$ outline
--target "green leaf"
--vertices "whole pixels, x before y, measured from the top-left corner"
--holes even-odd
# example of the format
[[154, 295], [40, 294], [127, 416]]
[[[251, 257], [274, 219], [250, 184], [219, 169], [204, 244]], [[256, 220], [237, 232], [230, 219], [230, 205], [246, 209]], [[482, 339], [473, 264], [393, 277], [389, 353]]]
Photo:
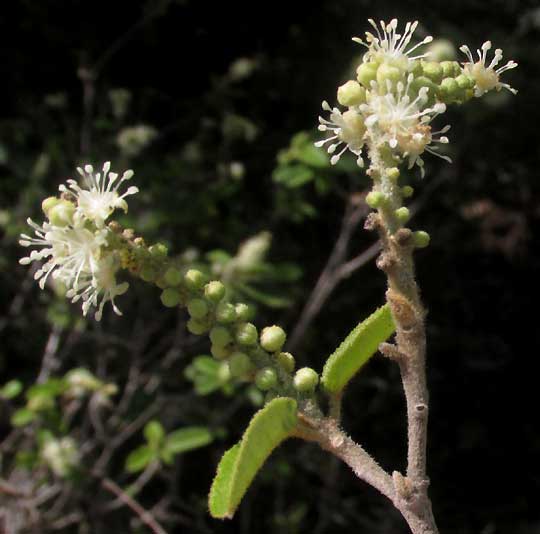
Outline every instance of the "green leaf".
[[297, 417], [297, 405], [294, 399], [283, 397], [278, 397], [269, 402], [266, 406], [254, 415], [240, 442], [225, 453], [218, 467], [216, 476], [211, 488], [209, 498], [209, 507], [211, 515], [216, 518], [231, 518], [255, 476], [271, 453], [278, 445], [288, 437], [296, 425]]
[[266, 306], [272, 308], [286, 308], [290, 306], [292, 302], [291, 299], [266, 293], [246, 284], [240, 283], [234, 283], [234, 288], [241, 292], [249, 298]]
[[354, 328], [332, 355], [327, 360], [323, 370], [321, 381], [327, 392], [336, 393], [341, 391], [349, 381], [362, 367], [378, 349], [379, 344], [385, 341], [395, 331], [395, 327], [388, 304], [377, 309], [374, 313]]
[[125, 463], [125, 469], [130, 473], [135, 473], [140, 471], [144, 469], [151, 461], [155, 459], [155, 452], [147, 445], [142, 445], [131, 452], [128, 456]]
[[145, 425], [144, 430], [144, 435], [148, 442], [148, 445], [153, 449], [159, 448], [162, 443], [165, 436], [165, 431], [161, 423], [155, 420], [152, 420]]
[[319, 148], [315, 147], [313, 143], [309, 140], [307, 144], [297, 151], [297, 157], [299, 161], [312, 167], [319, 168], [325, 168], [330, 166], [330, 161], [325, 151]]
[[27, 400], [31, 400], [35, 398], [45, 399], [46, 398], [53, 399], [57, 396], [61, 395], [65, 391], [68, 386], [65, 380], [53, 378], [43, 383], [39, 384], [35, 384], [28, 389], [26, 393]]
[[0, 397], [6, 400], [9, 400], [17, 396], [21, 392], [23, 387], [21, 382], [17, 380], [11, 380], [5, 384], [0, 390]]
[[295, 164], [278, 167], [273, 173], [273, 178], [274, 182], [282, 184], [291, 189], [300, 187], [306, 183], [310, 182], [315, 176], [313, 170], [302, 164]]
[[212, 434], [207, 427], [200, 427], [195, 426], [179, 429], [169, 434], [166, 438], [162, 453], [166, 456], [178, 454], [202, 447], [212, 442], [213, 438]]
[[32, 411], [26, 408], [21, 408], [13, 413], [11, 420], [11, 424], [16, 427], [26, 426], [25, 425], [31, 422], [36, 418], [36, 414]]

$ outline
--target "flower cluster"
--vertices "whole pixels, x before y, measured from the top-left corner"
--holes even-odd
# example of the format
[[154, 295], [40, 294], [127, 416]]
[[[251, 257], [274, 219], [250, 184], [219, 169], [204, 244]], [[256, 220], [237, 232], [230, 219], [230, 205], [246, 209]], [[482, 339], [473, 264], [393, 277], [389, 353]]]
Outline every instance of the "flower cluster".
[[368, 49], [357, 69], [357, 79], [348, 81], [338, 89], [337, 98], [339, 104], [349, 109], [343, 112], [324, 101], [322, 107], [331, 114], [328, 119], [319, 116], [319, 130], [332, 134], [318, 142], [315, 146], [324, 147], [331, 156], [331, 163], [335, 165], [347, 150], [356, 155], [359, 166], [365, 164], [362, 155], [364, 150], [387, 148], [397, 162], [406, 161], [410, 169], [416, 164], [424, 175], [422, 153], [428, 152], [449, 161], [449, 157], [438, 153], [439, 145], [448, 143], [448, 138], [444, 134], [451, 128], [447, 125], [435, 132], [430, 124], [437, 116], [445, 112], [448, 104], [465, 102], [475, 96], [479, 97], [491, 90], [505, 88], [515, 93], [514, 89], [499, 80], [504, 71], [517, 67], [517, 63], [510, 61], [504, 67], [496, 68], [502, 57], [502, 51], [498, 48], [493, 59], [488, 65], [486, 56], [492, 45], [487, 41], [478, 52], [479, 59], [475, 62], [468, 47], [462, 45], [461, 49], [469, 60], [461, 65], [455, 61], [428, 61], [429, 52], [421, 53], [418, 48], [433, 41], [430, 35], [416, 44], [410, 45], [418, 22], [408, 22], [402, 32], [398, 32], [398, 20], [394, 19], [387, 23], [381, 20], [379, 24], [368, 19], [376, 33], [366, 32], [366, 39], [356, 38], [352, 39]]
[[101, 172], [95, 172], [91, 164], [77, 169], [84, 182], [82, 186], [72, 179], [59, 186], [61, 197], [49, 197], [41, 205], [48, 220], [39, 225], [28, 218], [28, 223], [34, 230], [34, 238], [23, 233], [19, 244], [33, 249], [28, 256], [21, 259], [20, 263], [25, 265], [35, 261], [46, 261], [33, 275], [42, 289], [50, 276], [67, 288], [67, 297], [74, 302], [81, 301], [84, 316], [92, 307], [96, 308], [95, 318], [100, 321], [105, 303], [110, 301], [116, 314], [122, 315], [114, 302], [115, 297], [124, 293], [128, 288], [127, 282], [117, 283], [116, 276], [121, 264], [119, 251], [115, 249], [114, 233], [104, 224], [117, 208], [127, 211], [126, 197], [139, 191], [134, 185], [121, 194], [120, 187], [133, 176], [133, 171], [127, 170], [121, 177], [116, 173], [110, 172], [110, 162], [105, 162]]

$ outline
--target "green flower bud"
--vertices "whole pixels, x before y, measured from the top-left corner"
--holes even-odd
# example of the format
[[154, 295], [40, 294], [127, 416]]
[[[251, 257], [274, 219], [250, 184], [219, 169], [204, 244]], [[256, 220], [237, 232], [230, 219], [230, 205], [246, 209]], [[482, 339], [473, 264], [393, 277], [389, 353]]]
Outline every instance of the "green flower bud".
[[188, 312], [192, 318], [197, 319], [202, 319], [207, 315], [208, 311], [208, 306], [205, 300], [198, 298], [194, 298], [189, 301], [187, 306]]
[[471, 89], [475, 87], [475, 79], [470, 76], [468, 76], [464, 74], [461, 74], [455, 78], [457, 85], [462, 89]]
[[398, 182], [397, 181], [400, 175], [400, 171], [397, 167], [393, 167], [386, 170], [386, 175], [388, 178], [394, 182]]
[[408, 185], [404, 186], [403, 186], [401, 190], [402, 195], [404, 198], [408, 198], [412, 196], [414, 193], [414, 189], [412, 186]]
[[161, 257], [163, 257], [167, 256], [168, 252], [168, 248], [165, 244], [161, 243], [156, 243], [156, 244], [149, 247], [148, 250], [152, 256]]
[[295, 365], [295, 358], [291, 353], [287, 352], [280, 352], [277, 356], [278, 363], [286, 372], [291, 373], [294, 371]]
[[61, 199], [52, 196], [43, 200], [43, 201], [41, 205], [43, 211], [46, 216], [48, 217], [49, 213], [49, 211], [59, 203], [61, 202]]
[[215, 312], [217, 322], [228, 324], [226, 323], [231, 323], [235, 321], [237, 317], [237, 313], [234, 305], [230, 303], [222, 301], [217, 306]]
[[424, 248], [428, 246], [430, 242], [430, 236], [427, 232], [423, 231], [417, 231], [413, 233], [413, 238], [414, 246], [417, 248]]
[[246, 375], [254, 369], [254, 365], [251, 361], [248, 355], [242, 352], [236, 351], [231, 354], [229, 361], [229, 369], [232, 377], [240, 377]]
[[385, 63], [382, 63], [377, 70], [376, 78], [378, 83], [380, 87], [386, 89], [386, 82], [389, 81], [392, 83], [392, 87], [394, 87], [396, 83], [402, 79], [402, 72], [399, 68], [391, 66]]
[[142, 267], [139, 274], [141, 279], [147, 282], [152, 282], [156, 279], [157, 275], [157, 273], [156, 269], [151, 266], [147, 265]]
[[408, 72], [413, 74], [414, 77], [421, 76], [423, 71], [422, 69], [422, 65], [420, 61], [410, 61], [409, 64]]
[[188, 321], [186, 326], [189, 332], [195, 335], [201, 335], [207, 332], [208, 331], [208, 327], [207, 323], [193, 318]]
[[357, 69], [357, 79], [360, 84], [369, 89], [371, 81], [375, 80], [377, 74], [378, 64], [371, 62], [369, 63], [362, 63]]
[[442, 99], [446, 102], [456, 99], [461, 94], [461, 90], [457, 82], [454, 78], [445, 78], [440, 85], [439, 92]]
[[409, 221], [410, 217], [410, 212], [408, 208], [406, 207], [401, 207], [397, 209], [394, 211], [396, 218], [403, 224], [407, 223]]
[[385, 200], [385, 196], [382, 192], [378, 191], [372, 191], [366, 195], [366, 199], [365, 199], [368, 206], [374, 209], [376, 209], [381, 206], [384, 202]]
[[165, 282], [171, 286], [175, 286], [179, 285], [182, 279], [182, 275], [181, 271], [174, 267], [169, 267], [165, 273], [163, 277]]
[[293, 381], [294, 386], [297, 391], [301, 393], [309, 393], [313, 392], [319, 381], [319, 377], [316, 371], [309, 367], [305, 367], [298, 370], [295, 374]]
[[218, 360], [223, 360], [228, 358], [231, 354], [231, 349], [221, 345], [212, 344], [211, 347], [211, 353], [214, 358]]
[[167, 288], [162, 291], [160, 298], [164, 306], [169, 307], [173, 307], [177, 306], [180, 302], [181, 298], [180, 293], [175, 289], [171, 288]]
[[439, 62], [422, 62], [422, 70], [424, 75], [435, 83], [440, 83], [443, 77], [443, 69]]
[[271, 389], [277, 385], [277, 373], [273, 368], [269, 367], [264, 368], [259, 370], [256, 375], [255, 380], [257, 387], [263, 391], [267, 391]]
[[257, 328], [251, 323], [243, 323], [238, 325], [236, 330], [235, 337], [236, 341], [241, 345], [247, 346], [256, 345], [258, 336]]
[[265, 327], [262, 331], [260, 337], [260, 343], [263, 349], [269, 352], [276, 352], [280, 350], [284, 344], [286, 339], [286, 333], [281, 327], [274, 325], [275, 326]]
[[410, 85], [412, 93], [412, 96], [417, 97], [419, 90], [423, 87], [427, 87], [428, 91], [427, 95], [429, 100], [433, 100], [437, 90], [438, 86], [431, 80], [425, 76], [419, 76], [412, 81]]
[[62, 200], [48, 210], [48, 216], [49, 220], [53, 225], [61, 227], [72, 224], [73, 220], [73, 216], [76, 208], [74, 204], [66, 200]]
[[365, 88], [361, 86], [357, 81], [350, 80], [338, 88], [337, 99], [340, 105], [348, 107], [360, 105], [366, 101], [366, 92]]
[[254, 315], [252, 307], [244, 303], [239, 303], [235, 305], [236, 316], [237, 314], [237, 319], [243, 321], [248, 321], [253, 318]]
[[196, 291], [202, 288], [206, 282], [206, 278], [201, 271], [194, 269], [190, 269], [185, 273], [184, 277], [184, 281], [187, 286], [192, 290]]
[[218, 281], [211, 281], [205, 285], [204, 289], [205, 297], [212, 302], [216, 303], [223, 299], [226, 291], [225, 287], [222, 282]]
[[451, 77], [455, 77], [459, 75], [461, 71], [461, 68], [458, 62], [454, 61], [442, 61], [441, 65], [443, 72], [443, 78]]
[[211, 329], [209, 336], [211, 341], [214, 345], [223, 347], [230, 343], [232, 340], [231, 334], [227, 328], [220, 326], [216, 326]]
[[227, 383], [230, 380], [231, 376], [230, 370], [228, 364], [225, 362], [223, 362], [218, 369], [218, 373], [217, 373], [219, 381], [223, 384]]

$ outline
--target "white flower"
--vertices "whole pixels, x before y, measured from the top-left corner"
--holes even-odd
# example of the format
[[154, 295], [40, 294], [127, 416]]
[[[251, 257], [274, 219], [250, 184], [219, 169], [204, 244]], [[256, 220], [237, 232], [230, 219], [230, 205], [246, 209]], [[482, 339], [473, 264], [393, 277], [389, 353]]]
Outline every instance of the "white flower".
[[157, 137], [157, 130], [151, 126], [143, 124], [124, 128], [118, 134], [116, 140], [117, 144], [124, 154], [130, 157], [133, 157], [137, 155]]
[[378, 35], [374, 36], [371, 32], [366, 32], [366, 40], [364, 41], [360, 38], [353, 38], [354, 41], [359, 43], [368, 48], [367, 59], [376, 61], [380, 63], [387, 62], [391, 63], [396, 62], [407, 63], [427, 56], [427, 53], [414, 56], [409, 55], [415, 50], [422, 45], [430, 43], [433, 39], [433, 36], [428, 36], [420, 42], [408, 49], [409, 44], [418, 25], [418, 21], [411, 22], [407, 22], [403, 34], [397, 33], [398, 20], [394, 18], [387, 24], [381, 20], [380, 23], [380, 28], [372, 18], [367, 20], [373, 27]]
[[487, 40], [477, 52], [479, 60], [475, 62], [473, 55], [469, 47], [465, 44], [459, 48], [465, 54], [470, 61], [463, 63], [464, 73], [472, 77], [476, 81], [475, 94], [478, 97], [493, 89], [499, 90], [504, 87], [514, 94], [518, 92], [508, 84], [500, 82], [499, 77], [502, 73], [518, 66], [513, 60], [509, 61], [503, 66], [496, 69], [503, 56], [502, 49], [496, 49], [493, 58], [490, 63], [486, 66], [487, 57], [487, 53], [492, 47], [492, 43]]
[[42, 290], [51, 273], [54, 279], [59, 279], [69, 287], [77, 288], [81, 277], [86, 277], [95, 272], [101, 252], [102, 247], [107, 244], [106, 237], [107, 231], [99, 231], [93, 232], [86, 228], [69, 226], [55, 226], [47, 222], [39, 226], [28, 217], [27, 222], [34, 230], [36, 237], [31, 237], [23, 233], [19, 242], [23, 247], [41, 247], [32, 251], [29, 256], [22, 258], [19, 262], [24, 265], [49, 258], [47, 262], [35, 272], [34, 279], [39, 280], [39, 284]]
[[330, 120], [319, 117], [319, 125], [318, 129], [323, 132], [330, 131], [334, 135], [315, 143], [315, 146], [321, 147], [327, 143], [333, 141], [327, 148], [327, 153], [332, 154], [343, 145], [339, 153], [332, 156], [331, 161], [332, 165], [336, 164], [347, 149], [357, 156], [357, 163], [361, 168], [363, 165], [363, 159], [361, 155], [364, 142], [364, 137], [366, 130], [362, 116], [355, 110], [351, 109], [342, 114], [338, 108], [331, 108], [325, 100], [321, 107], [326, 111], [331, 111]]
[[78, 464], [80, 457], [75, 441], [69, 437], [65, 437], [60, 439], [49, 438], [43, 446], [41, 453], [42, 458], [49, 467], [57, 476], [62, 477], [66, 476]]
[[137, 193], [139, 188], [133, 186], [129, 187], [125, 193], [120, 195], [118, 190], [122, 183], [130, 179], [134, 174], [132, 170], [126, 170], [118, 181], [118, 173], [109, 172], [111, 162], [106, 162], [103, 166], [103, 173], [94, 173], [92, 165], [86, 165], [84, 169], [76, 168], [80, 175], [84, 178], [87, 188], [81, 188], [75, 180], [68, 180], [69, 190], [64, 184], [59, 187], [61, 192], [74, 194], [77, 202], [77, 208], [76, 215], [80, 221], [89, 220], [99, 228], [104, 226], [105, 221], [115, 209], [120, 208], [127, 212], [128, 207], [124, 197]]

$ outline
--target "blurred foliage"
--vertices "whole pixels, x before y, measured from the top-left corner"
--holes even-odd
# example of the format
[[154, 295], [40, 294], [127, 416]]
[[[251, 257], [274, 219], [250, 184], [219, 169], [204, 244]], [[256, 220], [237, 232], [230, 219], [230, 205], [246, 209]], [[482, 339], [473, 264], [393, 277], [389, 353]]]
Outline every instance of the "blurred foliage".
[[[536, 309], [535, 283], [540, 261], [535, 241], [540, 213], [537, 139], [540, 12], [536, 1], [395, 2], [337, 1], [255, 4], [182, 1], [138, 2], [22, 2], [7, 5], [0, 22], [3, 95], [0, 119], [0, 466], [0, 512], [18, 532], [143, 532], [140, 521], [102, 486], [103, 476], [116, 481], [172, 532], [369, 532], [373, 534], [405, 533], [405, 527], [380, 496], [362, 485], [342, 466], [310, 445], [286, 444], [269, 461], [231, 524], [208, 518], [206, 496], [218, 459], [239, 437], [262, 394], [244, 383], [232, 381], [221, 364], [208, 358], [206, 343], [186, 333], [184, 314], [161, 308], [157, 292], [139, 283], [123, 299], [124, 317], [108, 315], [100, 325], [86, 319], [62, 297], [62, 289], [39, 291], [27, 270], [16, 263], [22, 254], [16, 242], [28, 216], [38, 219], [40, 203], [81, 163], [112, 160], [116, 168], [135, 168], [134, 180], [142, 191], [121, 222], [152, 240], [161, 239], [174, 254], [228, 281], [227, 288], [256, 307], [261, 323], [279, 323], [291, 330], [333, 248], [347, 200], [368, 182], [350, 158], [331, 168], [323, 152], [314, 150], [316, 115], [324, 98], [333, 103], [335, 87], [347, 79], [359, 49], [348, 38], [364, 31], [366, 17], [420, 19], [425, 31], [477, 46], [477, 35], [486, 35], [521, 65], [511, 76], [520, 93], [510, 101], [503, 92], [451, 118], [452, 166], [429, 159], [424, 183], [415, 174], [408, 177], [419, 193], [437, 183], [412, 224], [433, 234], [432, 245], [418, 256], [418, 275], [429, 310], [429, 375], [433, 403], [430, 426], [430, 469], [435, 512], [443, 533], [535, 534], [540, 518], [532, 503], [540, 488], [536, 466], [540, 440], [532, 396], [537, 382], [531, 361], [539, 346], [538, 331], [526, 309]], [[344, 416], [347, 427], [389, 469], [400, 469], [404, 449], [403, 402], [396, 368], [375, 357], [346, 393]], [[295, 354], [299, 362], [320, 369], [323, 359], [355, 324], [383, 301], [384, 281], [372, 264], [342, 282], [307, 330]], [[359, 253], [372, 243], [372, 235], [357, 231], [351, 242], [351, 253]], [[3, 482], [23, 494], [8, 495]], [[83, 370], [74, 386], [70, 372]]]

